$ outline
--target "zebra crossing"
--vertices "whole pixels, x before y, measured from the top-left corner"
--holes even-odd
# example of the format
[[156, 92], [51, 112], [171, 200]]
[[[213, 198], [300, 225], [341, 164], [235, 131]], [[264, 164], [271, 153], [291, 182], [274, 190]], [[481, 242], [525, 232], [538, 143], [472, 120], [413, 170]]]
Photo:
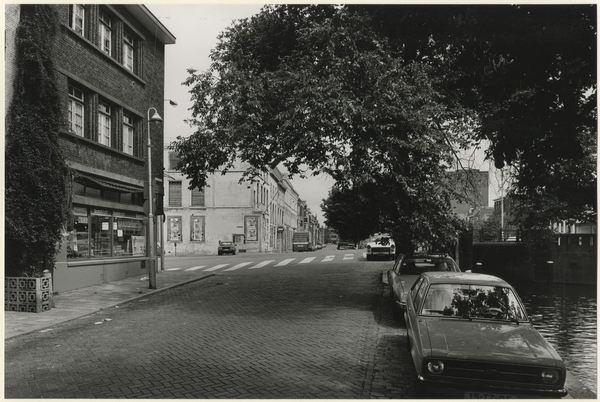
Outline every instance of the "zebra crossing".
[[228, 263], [218, 264], [213, 266], [207, 265], [201, 265], [183, 269], [184, 268], [167, 268], [166, 271], [185, 271], [189, 272], [194, 271], [212, 272], [221, 270], [221, 272], [234, 271], [242, 269], [259, 269], [271, 266], [274, 267], [284, 267], [295, 264], [304, 265], [314, 262], [331, 262], [340, 257], [345, 261], [354, 259], [354, 254], [344, 254], [343, 256], [337, 255], [328, 255], [320, 260], [314, 261], [318, 258], [314, 256], [303, 258], [288, 258], [280, 261], [274, 260], [266, 260], [258, 262], [254, 261], [238, 263], [232, 266]]

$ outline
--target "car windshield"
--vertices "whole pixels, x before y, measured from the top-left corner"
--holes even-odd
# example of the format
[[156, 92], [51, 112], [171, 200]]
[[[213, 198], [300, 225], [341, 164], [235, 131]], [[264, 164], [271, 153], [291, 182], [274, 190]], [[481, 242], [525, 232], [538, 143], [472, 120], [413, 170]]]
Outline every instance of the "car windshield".
[[403, 260], [400, 270], [400, 275], [419, 275], [424, 272], [442, 271], [455, 272], [460, 272], [459, 269], [451, 258], [445, 257], [410, 257]]
[[497, 286], [450, 284], [432, 284], [429, 289], [421, 307], [421, 315], [432, 316], [458, 317], [469, 318], [501, 319], [505, 320], [522, 321], [527, 319], [524, 308], [511, 288]]
[[232, 244], [232, 242], [223, 242], [222, 241], [221, 246], [231, 246]]

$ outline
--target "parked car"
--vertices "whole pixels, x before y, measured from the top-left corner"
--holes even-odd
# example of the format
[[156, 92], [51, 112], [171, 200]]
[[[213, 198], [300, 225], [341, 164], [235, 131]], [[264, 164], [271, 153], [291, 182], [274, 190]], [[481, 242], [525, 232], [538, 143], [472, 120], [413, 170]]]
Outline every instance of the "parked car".
[[514, 288], [502, 279], [490, 275], [462, 272], [427, 272], [420, 275], [407, 295], [405, 316], [409, 349], [417, 373], [416, 386], [420, 395], [426, 397], [425, 393], [438, 394], [446, 398], [456, 397], [469, 399], [526, 398], [559, 398], [567, 395], [565, 388], [566, 368], [559, 354], [535, 328]]
[[387, 272], [390, 291], [390, 297], [393, 308], [394, 318], [400, 320], [404, 317], [404, 313], [406, 306], [406, 297], [408, 292], [419, 276], [424, 272], [438, 271], [455, 272], [460, 272], [459, 267], [452, 258], [444, 254], [422, 253], [418, 252], [416, 253], [400, 254], [397, 258], [391, 270]]
[[356, 249], [356, 245], [354, 243], [341, 241], [337, 243], [337, 250], [354, 249]]
[[368, 261], [370, 261], [376, 258], [382, 258], [392, 260], [394, 260], [395, 256], [396, 248], [394, 241], [389, 236], [383, 235], [381, 236], [372, 238], [367, 242], [366, 247], [366, 257]]
[[222, 241], [219, 243], [218, 250], [218, 254], [219, 256], [225, 254], [231, 254], [236, 255], [237, 253], [237, 245], [234, 243], [230, 241]]

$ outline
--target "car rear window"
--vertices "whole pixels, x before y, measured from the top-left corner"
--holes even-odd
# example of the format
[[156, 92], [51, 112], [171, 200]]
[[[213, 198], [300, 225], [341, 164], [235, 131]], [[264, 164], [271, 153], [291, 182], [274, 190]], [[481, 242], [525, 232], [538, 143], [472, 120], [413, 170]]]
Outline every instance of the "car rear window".
[[434, 271], [443, 272], [461, 272], [452, 259], [444, 257], [430, 258], [432, 257], [413, 257], [411, 258], [406, 258], [402, 263], [400, 269], [400, 275], [419, 275], [424, 272], [436, 272]]
[[223, 242], [222, 241], [221, 246], [229, 246], [233, 244], [230, 242]]

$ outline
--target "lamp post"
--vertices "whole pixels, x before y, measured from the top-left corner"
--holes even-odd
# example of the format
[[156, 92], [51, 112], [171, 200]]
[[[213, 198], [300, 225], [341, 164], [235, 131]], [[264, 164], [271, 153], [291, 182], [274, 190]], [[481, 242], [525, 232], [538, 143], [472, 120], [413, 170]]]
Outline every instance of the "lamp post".
[[[165, 218], [164, 211], [162, 217], [160, 224], [160, 230], [159, 235], [160, 233], [160, 270], [165, 270], [164, 258], [165, 254], [164, 243], [164, 225], [166, 217]], [[173, 100], [169, 99], [164, 99], [164, 102], [169, 102], [170, 106], [177, 107], [178, 103]], [[165, 188], [164, 184], [164, 176], [163, 179], [163, 189]], [[167, 175], [163, 171], [163, 176]], [[172, 179], [174, 178], [168, 176]], [[163, 196], [164, 198], [164, 193]]]
[[[149, 195], [148, 204], [148, 216], [149, 220], [148, 224], [149, 254], [149, 289], [156, 289], [156, 272], [154, 246], [154, 226], [153, 203], [153, 185], [151, 153], [151, 143], [150, 122], [162, 122], [163, 120], [160, 116], [155, 107], [148, 108], [147, 117], [147, 127], [148, 135], [147, 139], [148, 157], [148, 191]], [[151, 118], [150, 113], [153, 109], [154, 112]]]

